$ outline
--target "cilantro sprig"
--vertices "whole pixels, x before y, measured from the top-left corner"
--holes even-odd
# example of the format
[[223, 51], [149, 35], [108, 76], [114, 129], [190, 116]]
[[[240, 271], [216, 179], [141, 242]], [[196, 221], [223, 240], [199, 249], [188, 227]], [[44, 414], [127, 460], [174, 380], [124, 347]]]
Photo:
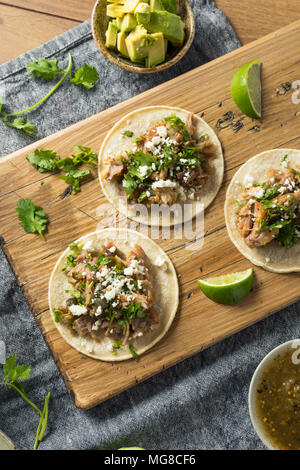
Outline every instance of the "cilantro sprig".
[[43, 240], [45, 239], [43, 233], [47, 229], [48, 219], [42, 207], [38, 206], [35, 206], [32, 200], [25, 198], [20, 198], [16, 210], [18, 214], [19, 220], [21, 225], [27, 233], [39, 233]]
[[80, 191], [80, 182], [85, 179], [85, 178], [91, 174], [90, 170], [80, 170], [72, 169], [64, 175], [63, 175], [58, 176], [65, 181], [68, 184], [72, 186], [72, 192], [73, 194]]
[[300, 223], [294, 214], [293, 206], [296, 201], [295, 198], [290, 200], [288, 206], [276, 204], [276, 197], [280, 195], [279, 186], [272, 186], [268, 187], [264, 184], [264, 192], [262, 196], [254, 198], [262, 204], [263, 208], [266, 212], [266, 217], [260, 221], [259, 230], [267, 229], [270, 231], [277, 229], [278, 233], [276, 239], [281, 245], [289, 249], [299, 242], [299, 238], [298, 231], [300, 227]]
[[80, 85], [88, 89], [89, 89], [93, 88], [95, 84], [98, 80], [99, 78], [97, 70], [92, 66], [86, 65], [88, 64], [83, 64], [83, 66], [78, 68], [73, 78], [71, 78], [71, 82], [76, 85]]
[[57, 161], [59, 160], [59, 156], [54, 151], [41, 148], [42, 149], [37, 149], [27, 155], [26, 158], [40, 173], [56, 171], [57, 167]]
[[172, 115], [165, 118], [164, 117], [164, 121], [172, 127], [176, 129], [182, 134], [184, 141], [189, 141], [191, 138], [190, 133], [187, 131], [185, 123], [177, 116], [173, 113]]
[[129, 344], [129, 349], [132, 356], [135, 360], [138, 360], [139, 358], [139, 356], [136, 351], [134, 346], [131, 344]]
[[101, 252], [98, 256], [98, 258], [96, 264], [92, 265], [88, 263], [86, 264], [87, 268], [91, 269], [93, 271], [98, 271], [99, 267], [102, 265], [107, 265], [111, 263], [113, 259], [107, 256], [102, 253]]
[[0, 385], [9, 387], [19, 394], [33, 409], [39, 413], [40, 419], [37, 429], [35, 441], [33, 449], [36, 450], [39, 444], [43, 439], [46, 430], [48, 417], [48, 412], [49, 400], [51, 395], [50, 391], [45, 398], [43, 410], [41, 410], [29, 399], [22, 382], [30, 378], [30, 366], [22, 364], [17, 364], [17, 356], [16, 354], [9, 357], [6, 361], [3, 366], [3, 377], [1, 380]]
[[58, 59], [48, 60], [44, 58], [38, 58], [37, 62], [32, 61], [27, 63], [26, 68], [27, 72], [35, 75], [36, 77], [45, 79], [46, 80], [51, 80], [55, 78], [59, 75], [64, 73], [58, 66]]
[[96, 166], [94, 162], [97, 158], [97, 156], [89, 147], [79, 146], [75, 145], [74, 148], [75, 153], [62, 159], [54, 151], [45, 149], [37, 149], [27, 155], [26, 159], [41, 173], [48, 172], [52, 172], [52, 173], [64, 171], [65, 175], [60, 175], [59, 177], [72, 186], [72, 192], [75, 193], [80, 191], [80, 185], [81, 181], [91, 175], [90, 170], [78, 170], [79, 167], [84, 164], [92, 167]]
[[25, 109], [11, 113], [7, 113], [3, 112], [3, 102], [0, 96], [0, 115], [3, 123], [8, 126], [24, 132], [28, 135], [35, 135], [37, 132], [37, 126], [28, 120], [22, 117], [12, 118], [29, 112], [42, 104], [55, 92], [65, 79], [69, 75], [71, 83], [82, 86], [87, 89], [93, 88], [99, 78], [97, 70], [92, 66], [85, 64], [77, 69], [73, 77], [71, 73], [73, 59], [69, 52], [68, 59], [69, 59], [67, 68], [65, 70], [61, 70], [58, 65], [58, 59], [53, 59], [49, 60], [45, 58], [38, 58], [37, 62], [32, 61], [26, 64], [26, 69], [28, 73], [47, 81], [54, 79], [61, 75], [59, 80], [47, 94], [36, 103]]
[[131, 137], [133, 137], [134, 133], [132, 132], [134, 131], [126, 130], [121, 134], [130, 138]]

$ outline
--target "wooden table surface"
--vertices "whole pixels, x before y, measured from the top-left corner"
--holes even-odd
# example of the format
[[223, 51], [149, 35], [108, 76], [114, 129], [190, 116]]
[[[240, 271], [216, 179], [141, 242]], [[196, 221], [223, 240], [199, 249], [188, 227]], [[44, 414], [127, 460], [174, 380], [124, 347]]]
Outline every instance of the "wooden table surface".
[[[95, 0], [5, 0], [0, 2], [0, 63], [5, 62], [51, 39], [62, 32], [75, 26], [90, 17]], [[226, 13], [239, 37], [242, 43], [245, 44], [294, 21], [300, 19], [299, 0], [247, 0], [216, 0], [216, 4]]]

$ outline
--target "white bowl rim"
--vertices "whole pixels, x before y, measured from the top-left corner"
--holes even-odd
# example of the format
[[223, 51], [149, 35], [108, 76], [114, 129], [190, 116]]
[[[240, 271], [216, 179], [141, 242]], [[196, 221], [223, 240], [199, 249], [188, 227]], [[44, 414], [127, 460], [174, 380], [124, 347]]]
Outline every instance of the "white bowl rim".
[[4, 432], [0, 430], [0, 437], [7, 447], [8, 448], [4, 450], [16, 450], [17, 448], [15, 444], [13, 442]]
[[279, 354], [282, 350], [290, 348], [296, 349], [296, 348], [300, 347], [300, 339], [293, 339], [281, 344], [269, 352], [262, 360], [257, 367], [252, 377], [250, 384], [248, 398], [248, 405], [250, 417], [253, 427], [256, 432], [258, 436], [266, 447], [270, 450], [279, 450], [272, 443], [265, 433], [258, 421], [256, 414], [255, 407], [255, 393], [257, 384], [260, 377], [262, 373], [266, 367], [271, 361], [275, 357]]

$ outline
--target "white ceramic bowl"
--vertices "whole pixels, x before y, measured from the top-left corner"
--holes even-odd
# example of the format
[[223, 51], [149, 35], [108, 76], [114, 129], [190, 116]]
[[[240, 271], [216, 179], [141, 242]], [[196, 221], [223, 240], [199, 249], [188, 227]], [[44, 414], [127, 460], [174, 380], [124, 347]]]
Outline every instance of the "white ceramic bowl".
[[261, 362], [256, 369], [252, 378], [250, 385], [248, 398], [248, 402], [250, 417], [254, 428], [258, 436], [267, 448], [271, 450], [277, 450], [264, 431], [257, 417], [255, 404], [256, 400], [256, 391], [260, 381], [262, 373], [272, 360], [280, 353], [284, 351], [289, 348], [296, 350], [296, 349], [300, 348], [300, 339], [294, 339], [296, 340], [291, 340], [278, 346], [269, 353], [267, 355]]
[[11, 440], [1, 431], [0, 432], [0, 451], [5, 450], [17, 450], [17, 448]]

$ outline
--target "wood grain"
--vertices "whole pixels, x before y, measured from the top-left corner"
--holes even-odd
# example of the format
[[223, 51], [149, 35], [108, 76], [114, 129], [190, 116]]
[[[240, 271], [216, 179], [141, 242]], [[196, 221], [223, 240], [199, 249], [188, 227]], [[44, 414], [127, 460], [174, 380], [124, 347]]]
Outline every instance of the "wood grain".
[[95, 0], [24, 0], [13, 0], [5, 1], [5, 0], [0, 2], [1, 3], [6, 4], [31, 11], [40, 12], [55, 16], [64, 18], [71, 19], [82, 22], [89, 18], [95, 3]]
[[243, 45], [262, 37], [295, 21], [300, 19], [299, 0], [241, 0], [237, 1], [227, 0], [215, 0], [216, 5], [227, 15], [240, 40]]
[[[3, 247], [30, 306], [76, 405], [82, 408], [89, 408], [131, 386], [257, 321], [299, 299], [299, 274], [277, 275], [255, 267], [255, 289], [245, 301], [234, 307], [218, 305], [205, 298], [196, 285], [198, 278], [246, 269], [251, 265], [235, 248], [229, 239], [224, 224], [223, 208], [226, 188], [233, 174], [241, 164], [258, 152], [275, 147], [300, 148], [299, 126], [300, 122], [300, 108], [291, 102], [291, 90], [284, 95], [280, 84], [300, 79], [300, 69], [298, 59], [300, 55], [300, 21], [225, 56], [87, 119], [6, 157], [0, 163], [0, 232], [4, 240]], [[99, 217], [99, 209], [106, 203], [96, 178], [85, 184], [79, 194], [63, 199], [59, 198], [65, 188], [65, 183], [54, 175], [42, 175], [33, 169], [24, 157], [30, 150], [41, 147], [53, 149], [63, 157], [70, 152], [74, 144], [87, 145], [98, 150], [107, 132], [121, 116], [138, 107], [159, 104], [182, 106], [202, 116], [217, 132], [224, 148], [226, 169], [223, 185], [213, 205], [206, 211], [204, 248], [191, 252], [184, 246], [185, 240], [161, 239], [157, 242], [170, 256], [178, 272], [180, 283], [180, 308], [175, 321], [167, 336], [137, 363], [133, 361], [111, 364], [95, 361], [80, 354], [65, 343], [52, 322], [47, 305], [47, 291], [49, 276], [59, 254], [72, 240], [97, 228], [103, 228], [111, 223], [110, 218]], [[242, 115], [230, 99], [230, 83], [233, 72], [242, 64], [255, 58], [263, 60], [263, 121], [255, 121]], [[15, 209], [18, 197], [29, 197], [37, 204], [43, 206], [50, 219], [46, 243], [38, 236], [24, 233], [17, 223]], [[234, 114], [233, 122], [224, 129], [217, 129], [216, 122], [230, 111]], [[242, 128], [236, 133], [236, 122], [242, 123]], [[274, 292], [280, 290], [280, 297], [274, 297]], [[254, 126], [260, 126], [257, 133]]]
[[80, 22], [68, 19], [54, 17], [36, 12], [29, 11], [13, 7], [6, 5], [0, 4], [0, 38], [1, 42], [0, 53], [0, 63], [7, 61], [12, 58], [38, 46], [69, 29], [77, 25]]

